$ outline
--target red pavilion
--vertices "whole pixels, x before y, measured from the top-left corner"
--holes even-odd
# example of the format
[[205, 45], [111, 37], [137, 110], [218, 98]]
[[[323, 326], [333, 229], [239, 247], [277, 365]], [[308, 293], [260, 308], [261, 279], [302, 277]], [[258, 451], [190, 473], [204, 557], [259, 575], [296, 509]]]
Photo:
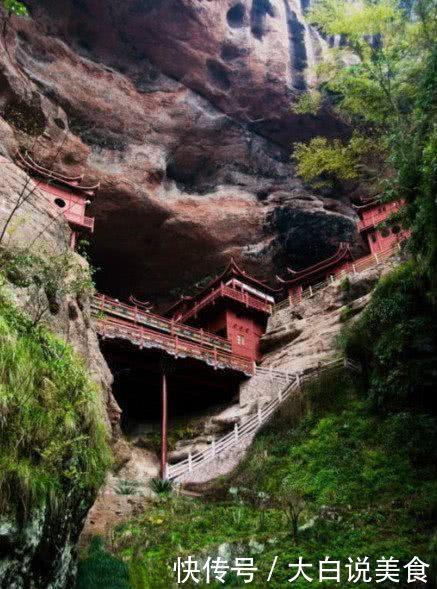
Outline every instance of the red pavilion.
[[37, 187], [43, 190], [52, 202], [60, 211], [68, 222], [71, 228], [70, 245], [73, 250], [79, 233], [83, 231], [92, 233], [94, 229], [94, 218], [85, 215], [86, 207], [99, 187], [99, 183], [92, 186], [85, 186], [81, 184], [84, 176], [67, 176], [46, 168], [38, 164], [32, 159], [28, 153], [22, 154], [18, 151], [17, 156], [17, 164], [24, 169], [30, 175], [38, 178]]
[[261, 358], [259, 343], [261, 337], [264, 333], [268, 317], [275, 302], [275, 297], [280, 291], [272, 288], [251, 276], [239, 267], [233, 258], [225, 271], [205, 288], [193, 296], [183, 297], [165, 313], [179, 323], [185, 323], [203, 329], [208, 332], [228, 339], [231, 343], [233, 353], [255, 361]]
[[402, 230], [398, 224], [388, 228], [388, 226], [380, 228], [378, 226], [386, 221], [390, 216], [399, 211], [403, 204], [400, 200], [387, 203], [381, 203], [373, 198], [366, 199], [362, 198], [359, 205], [353, 205], [360, 217], [357, 227], [358, 231], [365, 237], [371, 253], [375, 254], [388, 249], [394, 244], [407, 237], [409, 233]]
[[303, 288], [311, 287], [321, 282], [330, 276], [334, 277], [343, 271], [349, 269], [353, 258], [348, 244], [341, 243], [334, 255], [302, 270], [297, 271], [287, 268], [290, 278], [284, 279], [277, 276], [277, 279], [287, 291], [290, 300], [297, 302], [301, 300]]

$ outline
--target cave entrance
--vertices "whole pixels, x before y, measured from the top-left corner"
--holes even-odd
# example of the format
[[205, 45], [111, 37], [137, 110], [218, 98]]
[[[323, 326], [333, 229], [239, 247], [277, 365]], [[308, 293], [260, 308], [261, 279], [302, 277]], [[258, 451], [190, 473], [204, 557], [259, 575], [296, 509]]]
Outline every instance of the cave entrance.
[[179, 439], [194, 437], [200, 433], [205, 420], [219, 412], [238, 400], [239, 385], [245, 377], [240, 373], [230, 370], [215, 369], [204, 362], [189, 358], [174, 358], [162, 350], [152, 349], [141, 349], [124, 340], [108, 339], [101, 341], [101, 349], [114, 377], [113, 394], [122, 410], [121, 429], [126, 438], [137, 445], [160, 453], [162, 420], [162, 375], [166, 371], [167, 389], [167, 420], [168, 438], [171, 446]]

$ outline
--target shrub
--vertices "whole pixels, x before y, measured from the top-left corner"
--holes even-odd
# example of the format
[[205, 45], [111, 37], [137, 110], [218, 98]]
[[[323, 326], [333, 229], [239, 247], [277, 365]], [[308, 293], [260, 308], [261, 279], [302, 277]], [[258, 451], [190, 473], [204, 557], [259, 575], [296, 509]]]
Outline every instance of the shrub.
[[340, 314], [340, 322], [345, 322], [349, 320], [353, 315], [353, 310], [351, 306], [350, 305], [346, 305], [341, 309]]
[[143, 495], [143, 490], [144, 485], [142, 482], [134, 480], [127, 480], [123, 479], [117, 481], [116, 492], [119, 495]]
[[437, 318], [436, 313], [428, 297], [428, 282], [419, 272], [416, 265], [411, 261], [403, 264], [389, 274], [382, 278], [376, 288], [370, 303], [358, 320], [343, 330], [339, 342], [346, 355], [360, 361], [364, 368], [369, 385], [369, 396], [375, 408], [382, 410], [391, 410], [411, 406], [423, 409], [431, 407], [436, 383], [434, 368], [437, 358]]
[[170, 480], [156, 479], [152, 479], [149, 483], [150, 489], [158, 495], [165, 496], [171, 494], [173, 489], [173, 484]]
[[103, 542], [99, 537], [94, 537], [91, 542], [87, 557], [79, 562], [76, 589], [132, 589], [129, 580], [128, 568], [124, 563], [109, 553], [104, 549]]
[[320, 92], [316, 90], [312, 90], [301, 95], [297, 101], [292, 107], [292, 111], [297, 114], [311, 114], [316, 115], [320, 109], [322, 102], [322, 96]]
[[60, 253], [44, 251], [40, 253], [35, 253], [23, 248], [0, 248], [0, 271], [7, 281], [20, 288], [26, 288], [29, 300], [27, 311], [32, 318], [35, 325], [39, 324], [47, 313], [57, 314], [61, 300], [68, 296], [77, 297], [84, 295], [88, 296], [94, 293], [93, 270], [88, 264], [84, 264], [80, 257], [69, 250]]

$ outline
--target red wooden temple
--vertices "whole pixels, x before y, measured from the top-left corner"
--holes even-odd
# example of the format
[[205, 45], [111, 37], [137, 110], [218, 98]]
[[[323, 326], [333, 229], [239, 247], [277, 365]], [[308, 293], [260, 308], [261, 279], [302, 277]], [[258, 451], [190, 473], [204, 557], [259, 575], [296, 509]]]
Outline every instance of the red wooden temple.
[[254, 363], [247, 357], [233, 353], [230, 341], [222, 337], [150, 312], [137, 306], [124, 303], [103, 295], [95, 295], [91, 304], [96, 331], [105, 339], [125, 339], [141, 349], [160, 349], [177, 358], [191, 358], [205, 363], [215, 368], [232, 370], [248, 376], [254, 374]]
[[[136, 403], [134, 411], [141, 410], [141, 397], [125, 379], [128, 371], [142, 370], [142, 385], [155, 391], [159, 381], [161, 390], [162, 476], [166, 477], [169, 390], [173, 404], [188, 394], [200, 401], [205, 397], [205, 387], [208, 391], [229, 389], [234, 395], [236, 385], [245, 377], [256, 374], [256, 362], [261, 359], [260, 341], [265, 331], [268, 318], [277, 299], [287, 293], [290, 301], [300, 302], [304, 289], [311, 288], [330, 277], [335, 277], [344, 271], [355, 270], [349, 245], [342, 242], [332, 256], [302, 270], [287, 269], [287, 278], [278, 278], [281, 288], [275, 289], [241, 269], [233, 258], [222, 273], [194, 295], [181, 297], [163, 316], [152, 313], [152, 304], [130, 297], [131, 305], [97, 294], [92, 303], [93, 320], [97, 332], [102, 339], [102, 347], [114, 375], [126, 375], [117, 377], [123, 398], [131, 394], [130, 403]], [[80, 231], [93, 232], [94, 219], [85, 215], [86, 207], [100, 185], [83, 186], [83, 176], [66, 176], [37, 164], [29, 155], [18, 152], [17, 163], [31, 175], [37, 178], [37, 186], [42, 189], [68, 222], [71, 229], [71, 245], [74, 249], [77, 235]], [[360, 218], [357, 227], [367, 242], [371, 253], [375, 256], [406, 236], [406, 232], [396, 227], [379, 227], [385, 220], [402, 206], [401, 201], [383, 205], [372, 199], [362, 199], [356, 208]], [[212, 379], [210, 369], [221, 369]], [[169, 356], [175, 358], [170, 368], [168, 364]], [[168, 382], [171, 373], [170, 389]]]
[[[395, 213], [399, 211], [403, 204], [401, 200], [388, 203], [380, 203], [374, 198], [361, 198], [358, 205], [353, 205], [360, 217], [357, 228], [364, 238], [371, 254], [385, 253], [391, 250], [397, 244], [408, 237], [409, 232], [397, 225], [391, 226], [380, 226]], [[361, 259], [354, 261], [348, 244], [340, 244], [334, 255], [300, 271], [295, 271], [289, 268], [287, 269], [289, 276], [284, 279], [277, 275], [277, 279], [287, 292], [290, 301], [297, 303], [302, 300], [303, 289], [315, 287], [330, 277], [334, 278], [344, 271], [354, 270], [356, 261], [358, 266]]]
[[[151, 313], [149, 304], [141, 303], [131, 296], [132, 306], [99, 294], [93, 298], [92, 305], [95, 329], [106, 342], [114, 342], [111, 353], [115, 355], [121, 351], [119, 342], [127, 342], [138, 350], [144, 350], [142, 354], [145, 359], [153, 352], [162, 351], [178, 360], [179, 370], [189, 377], [194, 366], [193, 361], [197, 362], [196, 374], [210, 366], [228, 373], [228, 387], [232, 386], [230, 378], [235, 382], [255, 374], [256, 362], [260, 358], [259, 341], [265, 330], [267, 319], [275, 302], [275, 290], [241, 270], [233, 259], [224, 272], [196, 295], [189, 297], [184, 297], [169, 309], [166, 317]], [[168, 388], [169, 370], [163, 365], [160, 373], [161, 391], [161, 474], [166, 477], [169, 392]], [[131, 350], [127, 361], [129, 366], [134, 364], [135, 353]], [[170, 391], [174, 391], [178, 385], [172, 375]], [[155, 360], [153, 364], [162, 365], [162, 361]], [[196, 384], [191, 381], [191, 388]]]
[[261, 356], [259, 343], [266, 327], [267, 319], [275, 302], [275, 297], [280, 291], [272, 288], [265, 283], [251, 276], [239, 267], [233, 258], [222, 274], [215, 279], [206, 287], [193, 296], [181, 298], [177, 303], [167, 310], [166, 315], [181, 323], [185, 323], [222, 337], [230, 341], [233, 353], [253, 361], [260, 360]]
[[31, 176], [37, 178], [37, 187], [44, 191], [53, 204], [67, 220], [71, 229], [70, 246], [74, 250], [78, 234], [83, 231], [92, 233], [94, 229], [94, 218], [85, 215], [86, 207], [99, 187], [99, 183], [91, 186], [82, 185], [83, 176], [67, 176], [46, 168], [36, 163], [26, 151], [25, 155], [18, 151], [16, 160], [17, 164], [21, 167]]
[[359, 216], [360, 220], [357, 225], [357, 229], [364, 237], [369, 247], [371, 253], [377, 253], [386, 250], [396, 243], [409, 236], [407, 231], [401, 229], [400, 225], [378, 227], [392, 215], [398, 212], [403, 205], [401, 200], [395, 201], [388, 203], [380, 203], [374, 198], [361, 198], [358, 205], [353, 205]]
[[350, 251], [349, 244], [341, 243], [334, 255], [302, 270], [297, 271], [287, 268], [290, 278], [284, 279], [277, 276], [277, 280], [281, 283], [288, 293], [290, 300], [297, 301], [301, 300], [303, 289], [307, 287], [312, 286], [324, 280], [330, 276], [335, 276], [344, 270], [349, 268], [350, 263], [353, 259]]

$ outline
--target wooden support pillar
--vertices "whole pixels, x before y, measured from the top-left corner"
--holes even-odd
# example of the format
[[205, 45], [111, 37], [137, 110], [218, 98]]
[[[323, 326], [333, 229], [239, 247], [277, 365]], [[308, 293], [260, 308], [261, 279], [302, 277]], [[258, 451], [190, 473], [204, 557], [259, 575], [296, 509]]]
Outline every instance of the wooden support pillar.
[[167, 461], [168, 445], [168, 403], [167, 380], [167, 376], [164, 370], [162, 376], [161, 398], [162, 404], [162, 414], [161, 437], [161, 474], [162, 480], [166, 478]]
[[73, 230], [70, 235], [70, 239], [69, 243], [70, 249], [74, 251], [76, 246], [77, 233]]

